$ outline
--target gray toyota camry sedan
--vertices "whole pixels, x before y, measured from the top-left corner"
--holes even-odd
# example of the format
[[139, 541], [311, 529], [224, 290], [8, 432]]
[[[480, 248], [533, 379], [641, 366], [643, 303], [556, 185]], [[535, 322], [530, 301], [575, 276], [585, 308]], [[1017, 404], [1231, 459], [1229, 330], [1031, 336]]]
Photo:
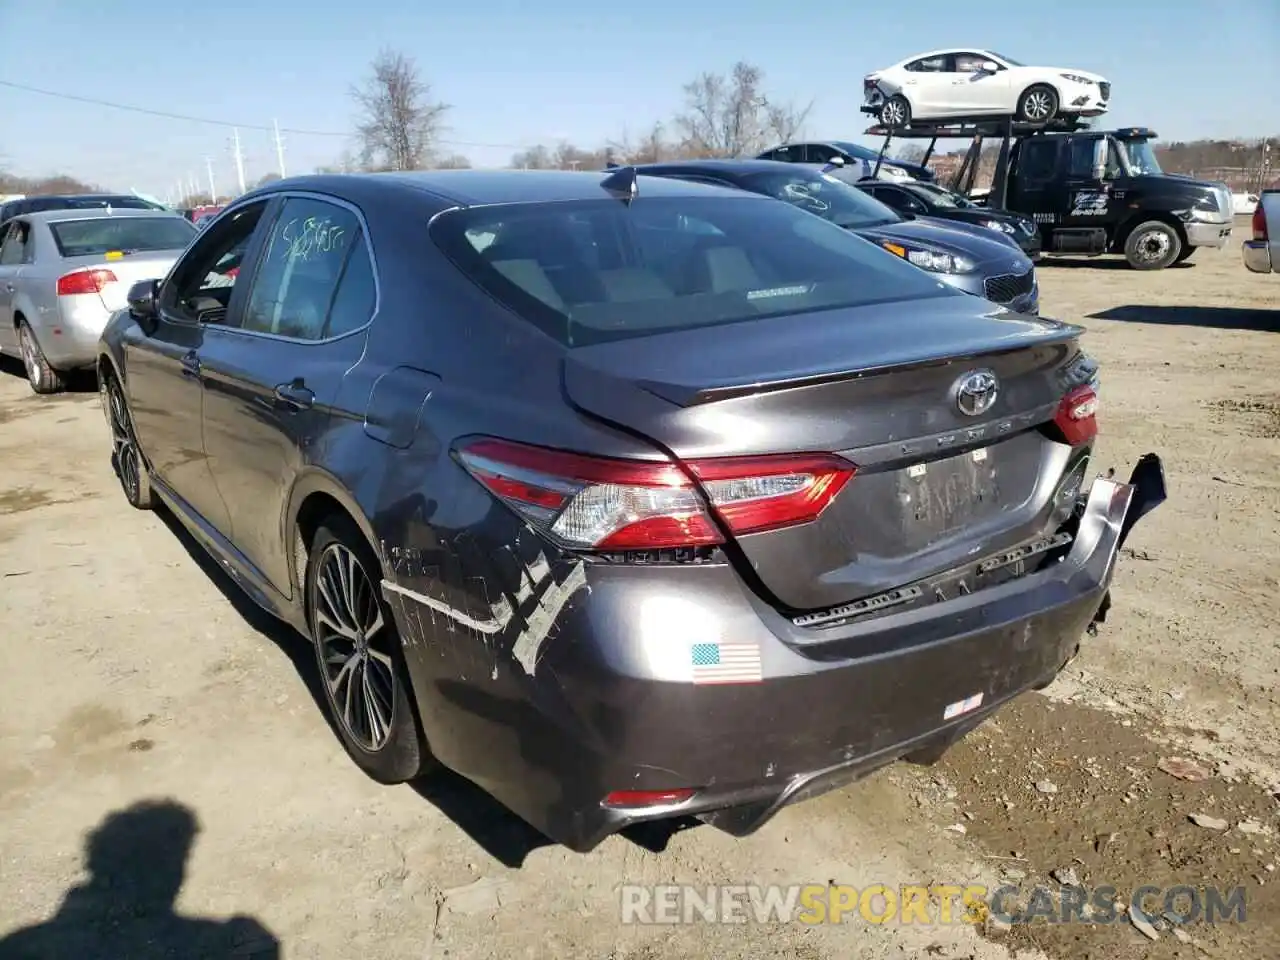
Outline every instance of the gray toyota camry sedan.
[[101, 338], [98, 366], [116, 470], [130, 504], [170, 508], [257, 602], [311, 639], [335, 727], [352, 759], [381, 783], [408, 781], [442, 765], [470, 779], [551, 838], [583, 852], [633, 822], [692, 814], [738, 836], [753, 832], [779, 809], [901, 758], [927, 762], [1013, 696], [1051, 681], [1106, 610], [1117, 551], [1135, 522], [1165, 497], [1160, 458], [1147, 454], [1127, 482], [1096, 475], [1094, 364], [1079, 346], [1080, 329], [966, 296], [899, 257], [789, 203], [734, 189], [649, 177], [624, 167], [604, 173], [459, 171], [294, 178], [248, 193], [217, 215], [164, 277], [138, 283]]

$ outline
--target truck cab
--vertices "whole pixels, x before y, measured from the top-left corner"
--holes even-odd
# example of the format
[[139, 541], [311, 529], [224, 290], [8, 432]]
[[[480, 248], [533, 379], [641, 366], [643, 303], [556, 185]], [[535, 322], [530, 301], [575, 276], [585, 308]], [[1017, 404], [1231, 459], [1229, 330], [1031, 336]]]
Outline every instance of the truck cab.
[[956, 118], [942, 124], [917, 123], [906, 129], [870, 128], [866, 134], [885, 137], [879, 156], [883, 158], [893, 138], [929, 139], [924, 163], [941, 139], [969, 139], [971, 144], [950, 185], [952, 190], [979, 200], [973, 185], [983, 157], [984, 140], [997, 137], [1000, 149], [991, 189], [981, 201], [989, 207], [1029, 216], [1040, 226], [1042, 250], [1047, 254], [1122, 254], [1134, 269], [1162, 269], [1187, 260], [1198, 246], [1224, 247], [1230, 238], [1235, 204], [1228, 185], [1163, 172], [1151, 146], [1158, 134], [1146, 127], [1094, 130], [1090, 121], [1062, 118], [1037, 126], [1009, 116]]
[[1151, 145], [1156, 133], [1143, 127], [1112, 131], [1087, 130], [1068, 133], [1037, 133], [1013, 141], [1008, 156], [1005, 208], [1030, 216], [1039, 224], [1045, 253], [1122, 254], [1135, 269], [1162, 269], [1188, 259], [1198, 246], [1223, 247], [1228, 242], [1233, 222], [1233, 200], [1228, 185], [1163, 173]]

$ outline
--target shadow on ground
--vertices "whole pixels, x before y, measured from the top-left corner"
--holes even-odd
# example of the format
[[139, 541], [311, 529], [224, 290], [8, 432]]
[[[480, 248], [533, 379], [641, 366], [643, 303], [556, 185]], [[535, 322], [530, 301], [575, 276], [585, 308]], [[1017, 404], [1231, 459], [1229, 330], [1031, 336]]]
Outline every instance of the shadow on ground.
[[[97, 392], [98, 388], [96, 372], [91, 369], [73, 371], [65, 375], [65, 380], [68, 393], [76, 393]], [[26, 382], [27, 376], [22, 362], [16, 358], [5, 355], [0, 357], [0, 378], [13, 378]]]
[[[1127, 271], [1132, 269], [1124, 257], [1117, 255], [1080, 256], [1072, 257], [1068, 255], [1060, 256], [1046, 256], [1036, 264], [1037, 269], [1044, 267], [1053, 268]], [[1195, 267], [1195, 262], [1185, 261], [1169, 266], [1166, 270], [1182, 270]]]
[[187, 861], [198, 831], [198, 819], [188, 807], [170, 800], [140, 802], [107, 816], [85, 839], [85, 866], [90, 878], [67, 892], [55, 915], [48, 920], [12, 932], [0, 939], [0, 960], [52, 960], [56, 958], [126, 958], [138, 960], [180, 957], [280, 958], [280, 941], [255, 918], [240, 915], [226, 920], [183, 916], [174, 910], [184, 880]]
[[1091, 318], [1125, 322], [1183, 326], [1196, 326], [1214, 329], [1224, 329], [1269, 332], [1280, 332], [1280, 310], [1266, 310], [1232, 307], [1161, 306], [1133, 304], [1116, 307], [1086, 315]]
[[[520, 868], [531, 851], [554, 843], [469, 781], [443, 767], [410, 784], [415, 791], [444, 814], [490, 856], [507, 867]], [[252, 601], [167, 508], [161, 506], [155, 511], [195, 562], [252, 629], [269, 639], [288, 657], [315, 704], [333, 730], [334, 721], [327, 709], [320, 671], [311, 645], [290, 627], [267, 613]], [[662, 852], [675, 834], [702, 824], [688, 818], [637, 825], [622, 832], [627, 839], [652, 852]], [[334, 729], [334, 750], [341, 749]]]

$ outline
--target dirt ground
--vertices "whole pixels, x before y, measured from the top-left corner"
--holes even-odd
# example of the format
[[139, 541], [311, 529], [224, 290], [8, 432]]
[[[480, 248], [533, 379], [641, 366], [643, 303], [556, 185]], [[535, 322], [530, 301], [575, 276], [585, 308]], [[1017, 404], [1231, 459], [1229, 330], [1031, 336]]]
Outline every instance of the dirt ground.
[[[35, 399], [11, 362], [0, 366], [0, 933], [57, 918], [67, 958], [200, 957], [200, 938], [231, 931], [243, 956], [278, 944], [286, 958], [706, 958], [1053, 958], [1280, 957], [1280, 699], [1280, 588], [1280, 279], [1247, 274], [1236, 243], [1167, 272], [1139, 274], [1104, 260], [1040, 268], [1045, 313], [1085, 324], [1087, 346], [1103, 362], [1102, 466], [1124, 473], [1148, 449], [1165, 457], [1171, 499], [1138, 527], [1119, 569], [1110, 619], [1051, 689], [1022, 697], [931, 768], [893, 766], [848, 789], [790, 808], [754, 837], [738, 841], [704, 826], [616, 837], [585, 857], [548, 844], [468, 785], [446, 777], [412, 787], [380, 788], [345, 758], [313, 699], [311, 654], [302, 640], [258, 614], [167, 518], [129, 509], [107, 464], [107, 431], [92, 388], [53, 399]], [[1018, 922], [895, 923], [621, 924], [619, 884], [708, 884], [1014, 885]], [[1037, 886], [1111, 887], [1125, 901], [1141, 885], [1244, 888], [1245, 921], [1177, 925], [1157, 916], [1148, 936], [1131, 923], [1029, 921]], [[1180, 779], [1160, 769], [1172, 757], [1196, 762], [1206, 779]], [[0, 958], [16, 955], [14, 939], [0, 942]]]

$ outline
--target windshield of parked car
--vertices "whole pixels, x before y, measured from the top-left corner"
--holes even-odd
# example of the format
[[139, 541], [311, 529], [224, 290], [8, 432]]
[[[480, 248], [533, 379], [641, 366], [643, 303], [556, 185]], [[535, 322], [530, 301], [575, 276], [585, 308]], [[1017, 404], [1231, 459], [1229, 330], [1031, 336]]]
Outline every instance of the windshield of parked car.
[[800, 169], [777, 172], [753, 173], [742, 178], [742, 185], [753, 192], [760, 193], [779, 199], [849, 229], [866, 228], [900, 222], [902, 218], [886, 205], [832, 175]]
[[131, 253], [148, 251], [177, 250], [185, 248], [197, 232], [196, 228], [179, 216], [135, 217], [114, 217], [104, 216], [91, 219], [52, 221], [49, 226], [61, 257], [76, 257], [102, 255], [111, 252]]
[[851, 156], [861, 159], [876, 160], [879, 156], [877, 152], [871, 148], [845, 141], [832, 141], [831, 146]]
[[1131, 173], [1135, 175], [1161, 175], [1163, 172], [1150, 141], [1146, 140], [1117, 141], [1124, 151]]
[[909, 189], [919, 194], [924, 193], [928, 195], [925, 199], [940, 207], [946, 208], [969, 209], [977, 208], [977, 204], [957, 193], [935, 185], [919, 184], [913, 184]]
[[642, 197], [628, 206], [615, 200], [510, 204], [461, 208], [435, 218], [430, 235], [455, 265], [490, 295], [564, 345], [571, 347], [776, 316], [951, 295], [952, 290], [921, 270], [857, 236], [795, 206], [743, 197]]
[[1009, 57], [996, 53], [993, 51], [985, 51], [996, 59], [999, 60], [1012, 67], [1022, 67], [1026, 65]]

